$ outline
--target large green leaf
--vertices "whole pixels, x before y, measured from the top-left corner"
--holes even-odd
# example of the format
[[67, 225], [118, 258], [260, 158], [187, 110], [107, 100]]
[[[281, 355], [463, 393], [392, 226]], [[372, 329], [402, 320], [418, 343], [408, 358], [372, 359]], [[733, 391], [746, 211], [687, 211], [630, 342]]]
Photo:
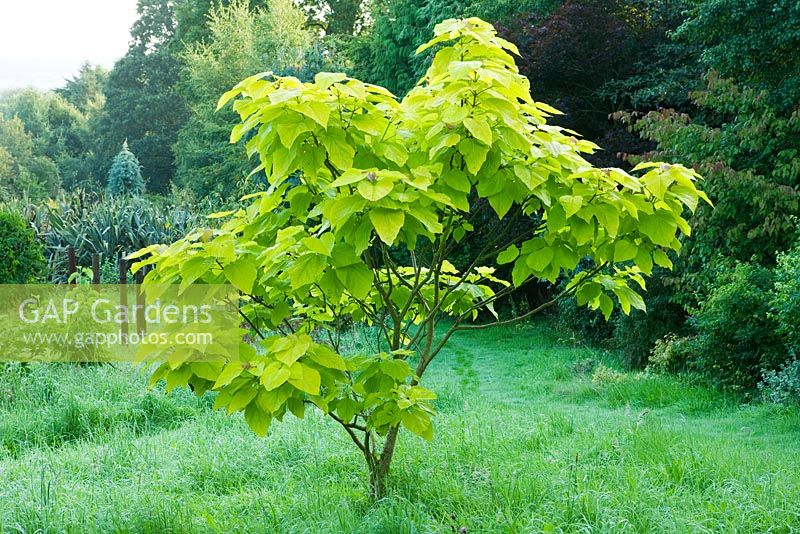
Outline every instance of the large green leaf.
[[377, 208], [369, 211], [369, 217], [380, 239], [385, 243], [389, 245], [393, 244], [397, 236], [405, 221], [405, 214], [401, 211], [381, 208]]
[[392, 180], [386, 177], [382, 177], [378, 179], [375, 178], [364, 180], [358, 183], [358, 192], [366, 199], [370, 201], [377, 201], [389, 194], [393, 188]]
[[265, 437], [272, 420], [271, 414], [265, 412], [259, 407], [257, 403], [251, 403], [245, 411], [244, 417], [248, 425], [254, 433], [260, 437]]
[[325, 256], [313, 253], [309, 253], [299, 257], [289, 269], [288, 273], [291, 279], [292, 288], [295, 289], [311, 284], [319, 280], [327, 264]]
[[273, 390], [286, 383], [290, 375], [289, 368], [278, 362], [274, 362], [265, 368], [260, 378], [260, 383], [264, 386], [267, 391]]
[[256, 268], [253, 260], [249, 257], [241, 257], [235, 261], [225, 266], [224, 271], [225, 276], [230, 283], [245, 294], [251, 294], [252, 290], [257, 274]]
[[321, 377], [318, 371], [299, 362], [297, 362], [291, 366], [291, 375], [289, 379], [289, 383], [300, 390], [311, 395], [319, 395], [321, 384]]

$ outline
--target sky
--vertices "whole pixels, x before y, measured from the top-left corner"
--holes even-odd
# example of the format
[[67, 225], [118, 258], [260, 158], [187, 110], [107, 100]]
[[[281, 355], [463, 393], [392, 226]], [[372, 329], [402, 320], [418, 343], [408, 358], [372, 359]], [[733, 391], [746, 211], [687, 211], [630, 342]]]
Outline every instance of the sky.
[[130, 28], [136, 18], [136, 0], [0, 0], [0, 91], [21, 87], [32, 86], [44, 89], [52, 89], [62, 86], [65, 80], [76, 74], [82, 62], [87, 61], [110, 68], [127, 50]]

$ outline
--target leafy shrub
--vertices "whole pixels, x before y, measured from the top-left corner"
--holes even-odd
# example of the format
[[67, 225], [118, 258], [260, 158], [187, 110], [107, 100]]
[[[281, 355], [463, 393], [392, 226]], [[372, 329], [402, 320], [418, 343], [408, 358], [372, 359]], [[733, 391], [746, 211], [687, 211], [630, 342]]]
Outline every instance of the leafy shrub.
[[783, 405], [800, 405], [800, 360], [796, 358], [786, 363], [778, 370], [773, 370], [765, 372], [761, 383], [759, 383], [758, 388], [762, 397], [765, 401]]
[[700, 372], [718, 379], [723, 385], [738, 389], [750, 389], [756, 387], [763, 370], [774, 370], [785, 361], [786, 354], [784, 346], [775, 334], [778, 324], [771, 311], [771, 293], [775, 278], [774, 272], [764, 267], [748, 264], [739, 264], [731, 270], [724, 270], [720, 272], [716, 286], [690, 320], [697, 330], [697, 336], [694, 342], [695, 356], [690, 365]]
[[777, 332], [784, 342], [789, 350], [795, 354], [800, 354], [800, 243], [787, 253], [779, 255], [776, 271], [776, 280], [771, 304], [774, 316], [778, 324]]
[[22, 284], [31, 283], [41, 279], [45, 269], [45, 264], [41, 245], [32, 229], [20, 214], [3, 211], [0, 214], [0, 283], [9, 284]]
[[691, 338], [679, 337], [674, 334], [669, 334], [661, 339], [656, 341], [648, 362], [648, 369], [660, 373], [674, 373], [685, 369], [691, 356], [693, 347]]
[[598, 385], [610, 384], [628, 380], [629, 375], [622, 373], [611, 368], [602, 363], [600, 363], [595, 369], [592, 374], [592, 383]]

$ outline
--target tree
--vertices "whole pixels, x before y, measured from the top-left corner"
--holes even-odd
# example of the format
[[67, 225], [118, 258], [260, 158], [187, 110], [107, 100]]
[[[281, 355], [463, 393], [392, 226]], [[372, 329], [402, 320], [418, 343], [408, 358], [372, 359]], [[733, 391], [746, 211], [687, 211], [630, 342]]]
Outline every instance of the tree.
[[530, 80], [536, 97], [552, 103], [566, 114], [556, 119], [559, 125], [578, 131], [592, 140], [602, 143], [605, 150], [595, 156], [592, 162], [608, 165], [624, 165], [617, 154], [642, 152], [648, 148], [639, 137], [626, 131], [623, 125], [609, 119], [609, 114], [625, 108], [645, 112], [667, 106], [683, 110], [688, 105], [688, 89], [699, 82], [700, 74], [695, 47], [683, 42], [675, 42], [669, 36], [684, 20], [682, 13], [686, 6], [685, 0], [654, 1], [648, 0], [567, 0], [546, 17], [540, 13], [520, 13], [499, 28], [500, 35], [518, 44], [521, 51], [520, 72]]
[[[800, 214], [800, 168], [795, 147], [800, 143], [800, 118], [795, 109], [800, 90], [800, 65], [796, 54], [800, 9], [796, 2], [705, 0], [696, 2], [675, 34], [676, 45], [699, 51], [697, 66], [706, 70], [704, 86], [688, 94], [687, 106], [668, 103], [672, 109], [658, 109], [643, 115], [624, 113], [615, 114], [653, 146], [635, 152], [630, 160], [669, 158], [692, 166], [705, 176], [705, 189], [716, 208], [701, 207], [689, 222], [697, 231], [684, 242], [684, 252], [671, 275], [666, 275], [647, 293], [647, 304], [658, 312], [618, 318], [613, 343], [623, 349], [626, 359], [644, 366], [656, 341], [670, 333], [682, 336], [705, 336], [699, 327], [713, 297], [726, 291], [723, 273], [733, 272], [738, 262], [749, 262], [754, 270], [773, 267], [779, 252], [789, 249], [798, 237], [797, 218]], [[722, 363], [724, 350], [713, 349], [713, 341], [692, 350], [695, 369], [705, 368], [717, 383], [741, 379]], [[731, 330], [721, 336], [736, 336], [747, 330], [739, 320], [730, 320]], [[757, 336], [751, 336], [748, 351], [753, 354], [763, 350]], [[754, 322], [764, 320], [751, 305]]]
[[26, 130], [23, 121], [17, 116], [7, 119], [0, 113], [0, 195], [7, 198], [14, 197], [19, 198], [25, 196], [35, 199], [45, 198], [56, 193], [59, 185], [59, 174], [57, 165], [49, 158], [39, 154], [33, 138]]
[[99, 65], [94, 66], [85, 61], [80, 67], [79, 74], [67, 80], [64, 86], [55, 92], [62, 97], [88, 117], [93, 117], [101, 113], [105, 102], [105, 96], [103, 90], [108, 78], [108, 71], [103, 67]]
[[141, 166], [137, 158], [128, 148], [127, 141], [125, 141], [121, 150], [114, 159], [109, 172], [107, 182], [107, 189], [110, 195], [119, 196], [129, 194], [135, 196], [139, 196], [144, 193], [145, 185], [141, 175]]
[[366, 23], [365, 17], [372, 0], [300, 0], [297, 4], [308, 14], [308, 26], [320, 26], [324, 31], [326, 35], [351, 36], [361, 30]]
[[[240, 313], [256, 343], [241, 342], [240, 353], [224, 361], [193, 361], [188, 353], [173, 354], [151, 377], [155, 382], [166, 378], [168, 389], [189, 384], [197, 394], [218, 390], [215, 407], [241, 412], [254, 432], [265, 436], [272, 419], [282, 419], [287, 411], [301, 418], [307, 405], [316, 407], [343, 427], [366, 460], [373, 497], [383, 496], [400, 427], [431, 440], [434, 393], [421, 385], [427, 368], [455, 332], [523, 321], [569, 295], [609, 316], [616, 300], [625, 312], [644, 306], [638, 290], [655, 264], [668, 265], [667, 252], [680, 249], [679, 235], [690, 233], [682, 213], [706, 196], [695, 187], [696, 173], [682, 166], [649, 162], [634, 169], [642, 176], [593, 167], [582, 157], [598, 147], [546, 122], [555, 109], [532, 100], [527, 79], [519, 75], [512, 56], [516, 46], [496, 36], [491, 24], [475, 18], [448, 20], [436, 26], [434, 39], [417, 50], [438, 49], [423, 81], [398, 102], [388, 90], [334, 73], [319, 73], [312, 83], [266, 74], [249, 77], [223, 96], [220, 106], [239, 95], [233, 106], [243, 121], [233, 130], [233, 141], [250, 133], [247, 150], [258, 155], [271, 189], [244, 197], [247, 207], [217, 217], [229, 218], [219, 229], [197, 230], [176, 243], [139, 250], [137, 269], [153, 264], [144, 284], [150, 289], [161, 283], [230, 283], [242, 292]], [[569, 280], [562, 294], [518, 317], [500, 319], [492, 305], [512, 290], [540, 278], [554, 282], [563, 275]], [[501, 221], [501, 229], [484, 244], [472, 263], [459, 271], [447, 259], [454, 246], [476, 236], [473, 220], [487, 210]], [[342, 351], [340, 329], [351, 322], [366, 323], [376, 331], [375, 353], [351, 355]], [[513, 264], [511, 280], [496, 278], [494, 268], [483, 263]], [[532, 232], [512, 233], [519, 219], [532, 222]], [[589, 258], [593, 268], [576, 270], [580, 258]], [[408, 266], [397, 263], [397, 250], [411, 258]], [[473, 323], [483, 310], [490, 322]]]
[[[187, 117], [185, 106], [174, 88], [182, 66], [174, 50], [176, 25], [173, 2], [166, 0], [138, 0], [139, 17], [131, 29], [131, 44], [125, 56], [116, 63], [109, 75], [105, 90], [106, 94], [105, 114], [97, 125], [104, 141], [100, 156], [102, 161], [109, 161], [126, 138], [140, 159], [149, 190], [156, 192], [167, 192], [175, 172], [175, 164], [172, 147]], [[104, 169], [99, 169], [100, 176], [106, 174]]]
[[[59, 185], [68, 188], [90, 180], [92, 159], [90, 130], [87, 118], [82, 112], [55, 92], [44, 92], [31, 88], [7, 93], [0, 101], [0, 114], [10, 118], [18, 119], [24, 127], [25, 135], [30, 137], [30, 156], [22, 156], [19, 143], [10, 137], [0, 139], [0, 144], [9, 147], [16, 144], [17, 148], [9, 151], [17, 154], [16, 159], [21, 168], [20, 173], [32, 177], [31, 192], [36, 194], [54, 194]], [[6, 129], [7, 136], [20, 135], [12, 132]]]
[[686, 41], [695, 43], [702, 48], [702, 60], [706, 67], [717, 70], [722, 77], [734, 79], [737, 83], [746, 85], [756, 90], [766, 90], [768, 100], [781, 114], [788, 114], [795, 108], [800, 97], [800, 54], [796, 53], [800, 45], [800, 4], [793, 0], [703, 0], [696, 3], [688, 18], [677, 32], [678, 37]]
[[[208, 23], [209, 14], [214, 10], [220, 10], [230, 5], [232, 0], [206, 0], [202, 1], [192, 0], [177, 0], [174, 5], [174, 11], [176, 22], [175, 35], [171, 41], [175, 53], [179, 54], [188, 48], [197, 44], [208, 41], [211, 37], [211, 32]], [[247, 3], [252, 10], [266, 7], [267, 0], [249, 0]]]
[[174, 150], [177, 166], [176, 183], [189, 189], [198, 197], [214, 194], [227, 199], [240, 190], [242, 181], [248, 176], [250, 165], [246, 156], [238, 147], [229, 144], [227, 138], [231, 127], [236, 121], [236, 114], [228, 110], [215, 114], [215, 101], [220, 94], [250, 73], [268, 68], [280, 72], [301, 65], [312, 40], [311, 32], [302, 28], [306, 16], [289, 0], [270, 0], [266, 9], [250, 9], [246, 0], [233, 0], [227, 7], [212, 7], [208, 17], [209, 36], [208, 41], [191, 46], [180, 56], [186, 66], [182, 72], [179, 92], [190, 110], [190, 118], [179, 134]]

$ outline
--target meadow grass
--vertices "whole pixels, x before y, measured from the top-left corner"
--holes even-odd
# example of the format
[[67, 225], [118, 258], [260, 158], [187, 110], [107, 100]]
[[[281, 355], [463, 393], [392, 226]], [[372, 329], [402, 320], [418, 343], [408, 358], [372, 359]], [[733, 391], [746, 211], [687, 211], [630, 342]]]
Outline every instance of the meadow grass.
[[143, 372], [129, 367], [44, 365], [22, 369], [11, 365], [0, 372], [0, 532], [320, 532], [406, 533], [427, 532], [800, 532], [800, 414], [763, 405], [744, 405], [708, 387], [679, 378], [613, 372], [592, 382], [590, 370], [596, 361], [613, 367], [613, 357], [559, 342], [548, 323], [538, 324], [459, 334], [429, 370], [428, 383], [438, 393], [435, 441], [430, 442], [402, 433], [392, 471], [389, 497], [374, 504], [368, 499], [364, 461], [337, 425], [314, 413], [273, 426], [263, 441], [250, 433], [242, 419], [211, 411], [211, 399], [197, 399], [186, 391], [147, 391]]

